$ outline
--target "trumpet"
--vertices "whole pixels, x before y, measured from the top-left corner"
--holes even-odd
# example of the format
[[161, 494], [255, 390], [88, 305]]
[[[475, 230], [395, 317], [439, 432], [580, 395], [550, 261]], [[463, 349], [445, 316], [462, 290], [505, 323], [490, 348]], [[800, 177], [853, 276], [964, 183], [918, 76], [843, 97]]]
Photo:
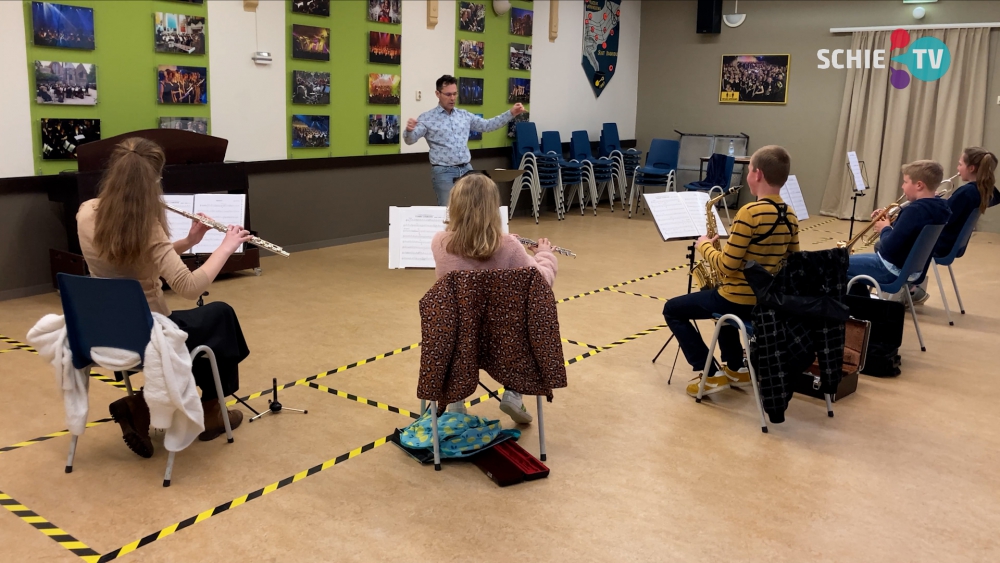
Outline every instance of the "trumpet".
[[905, 194], [895, 202], [890, 204], [873, 217], [869, 225], [848, 242], [841, 241], [837, 243], [837, 248], [846, 248], [853, 254], [853, 246], [860, 240], [865, 239], [865, 246], [873, 244], [878, 238], [880, 234], [879, 232], [868, 234], [875, 226], [877, 222], [887, 219], [893, 223], [902, 209], [910, 202], [905, 200]]
[[[228, 227], [220, 222], [213, 220], [178, 209], [167, 204], [163, 206], [168, 210], [181, 215], [192, 220], [197, 221], [216, 230], [224, 233], [228, 231]], [[250, 239], [249, 244], [256, 246], [282, 256], [288, 257], [289, 253], [281, 248], [281, 247], [255, 236]]]
[[[553, 246], [552, 251], [563, 255], [568, 256], [575, 258], [576, 254], [571, 251], [570, 250], [555, 246]], [[518, 237], [519, 242], [524, 245], [531, 247], [535, 247], [538, 245], [537, 241], [523, 237]]]

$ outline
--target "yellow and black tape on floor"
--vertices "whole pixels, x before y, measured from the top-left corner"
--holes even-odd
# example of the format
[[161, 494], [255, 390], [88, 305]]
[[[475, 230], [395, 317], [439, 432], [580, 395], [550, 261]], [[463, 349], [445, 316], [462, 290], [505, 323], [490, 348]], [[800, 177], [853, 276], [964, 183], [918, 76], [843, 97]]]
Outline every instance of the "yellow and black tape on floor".
[[600, 349], [600, 347], [593, 345], [574, 340], [564, 338], [560, 338], [562, 342], [567, 343], [574, 345], [591, 349]]
[[[0, 453], [14, 450], [29, 446], [55, 438], [65, 436], [71, 433], [67, 430], [60, 430], [62, 431], [55, 432], [36, 438], [24, 441], [4, 447], [0, 447]], [[113, 418], [105, 418], [86, 423], [86, 427], [89, 428], [113, 421]]]
[[688, 268], [687, 264], [670, 268], [634, 279], [612, 285], [595, 290], [579, 294], [569, 297], [557, 300], [557, 304], [577, 299], [602, 292], [612, 291], [619, 287], [635, 283], [679, 270], [683, 270]]
[[591, 350], [581, 355], [571, 358], [565, 360], [565, 365], [570, 365], [578, 362], [610, 349], [617, 347], [644, 336], [666, 328], [666, 325], [659, 325], [628, 336], [599, 348]]
[[308, 387], [338, 396], [343, 398], [391, 412], [403, 415], [415, 419], [419, 418], [419, 414], [403, 409], [383, 403], [371, 400], [335, 389], [320, 385], [313, 382], [309, 382]]
[[127, 384], [123, 381], [117, 381], [114, 377], [101, 374], [95, 371], [91, 370], [89, 374], [90, 377], [110, 385], [122, 391], [127, 392]]
[[0, 351], [0, 353], [10, 352], [18, 350], [21, 350], [32, 353], [37, 355], [39, 352], [29, 345], [8, 337], [4, 335], [0, 334], [0, 342], [2, 342], [11, 345], [11, 347]]
[[628, 295], [647, 298], [663, 301], [667, 301], [667, 299], [654, 296], [637, 293], [629, 292], [620, 290], [616, 290], [616, 292]]
[[30, 525], [88, 563], [97, 563], [101, 555], [54, 524], [39, 515], [6, 494], [0, 491], [0, 505], [18, 517], [24, 522]]
[[808, 231], [815, 229], [821, 226], [833, 223], [840, 220], [837, 218], [830, 218], [823, 221], [804, 227], [799, 227], [799, 232]]
[[193, 516], [130, 543], [92, 560], [97, 563], [104, 563], [114, 560], [156, 541], [219, 514], [242, 505], [299, 481], [328, 469], [373, 449], [377, 448], [387, 443], [393, 435], [391, 434], [290, 476]]

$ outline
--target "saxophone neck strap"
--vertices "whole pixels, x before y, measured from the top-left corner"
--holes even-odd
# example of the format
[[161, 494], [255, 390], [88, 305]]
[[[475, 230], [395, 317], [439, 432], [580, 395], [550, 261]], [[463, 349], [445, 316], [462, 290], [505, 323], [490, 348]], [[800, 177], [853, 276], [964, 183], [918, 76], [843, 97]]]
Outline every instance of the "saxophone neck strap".
[[793, 227], [787, 217], [788, 211], [788, 206], [784, 203], [779, 204], [769, 199], [763, 199], [767, 202], [774, 206], [777, 212], [777, 217], [767, 232], [751, 239], [750, 245], [757, 244], [762, 242], [772, 235], [779, 224], [784, 224], [788, 230], [788, 234], [791, 235]]

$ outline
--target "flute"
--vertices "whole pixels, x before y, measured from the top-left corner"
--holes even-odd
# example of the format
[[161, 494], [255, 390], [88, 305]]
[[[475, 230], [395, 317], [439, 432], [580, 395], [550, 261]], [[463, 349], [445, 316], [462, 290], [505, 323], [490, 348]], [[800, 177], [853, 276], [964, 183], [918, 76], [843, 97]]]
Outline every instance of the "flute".
[[[220, 222], [216, 221], [178, 209], [167, 204], [164, 204], [167, 210], [174, 212], [192, 220], [197, 221], [216, 230], [224, 233], [228, 231], [228, 227]], [[289, 252], [285, 251], [279, 246], [259, 238], [254, 235], [249, 241], [250, 244], [288, 258]]]
[[[552, 251], [563, 255], [570, 256], [575, 258], [576, 254], [569, 250], [560, 247], [552, 246]], [[523, 237], [518, 237], [519, 242], [525, 245], [532, 247], [538, 246], [537, 241]]]

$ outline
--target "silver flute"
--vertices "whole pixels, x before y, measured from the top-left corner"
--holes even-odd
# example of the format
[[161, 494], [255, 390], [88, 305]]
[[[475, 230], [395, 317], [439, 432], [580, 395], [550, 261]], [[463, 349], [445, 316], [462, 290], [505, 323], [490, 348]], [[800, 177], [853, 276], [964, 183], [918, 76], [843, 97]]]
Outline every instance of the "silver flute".
[[[552, 246], [552, 251], [563, 255], [568, 256], [575, 258], [576, 254], [571, 251], [570, 250], [555, 246]], [[537, 241], [523, 237], [518, 237], [519, 242], [526, 246], [533, 247], [537, 247], [538, 245]]]
[[[213, 220], [181, 210], [164, 203], [166, 209], [190, 219], [199, 222], [216, 230], [224, 233], [228, 231], [228, 227], [220, 222]], [[290, 254], [279, 246], [259, 238], [260, 237], [253, 236], [248, 243], [287, 258]]]

